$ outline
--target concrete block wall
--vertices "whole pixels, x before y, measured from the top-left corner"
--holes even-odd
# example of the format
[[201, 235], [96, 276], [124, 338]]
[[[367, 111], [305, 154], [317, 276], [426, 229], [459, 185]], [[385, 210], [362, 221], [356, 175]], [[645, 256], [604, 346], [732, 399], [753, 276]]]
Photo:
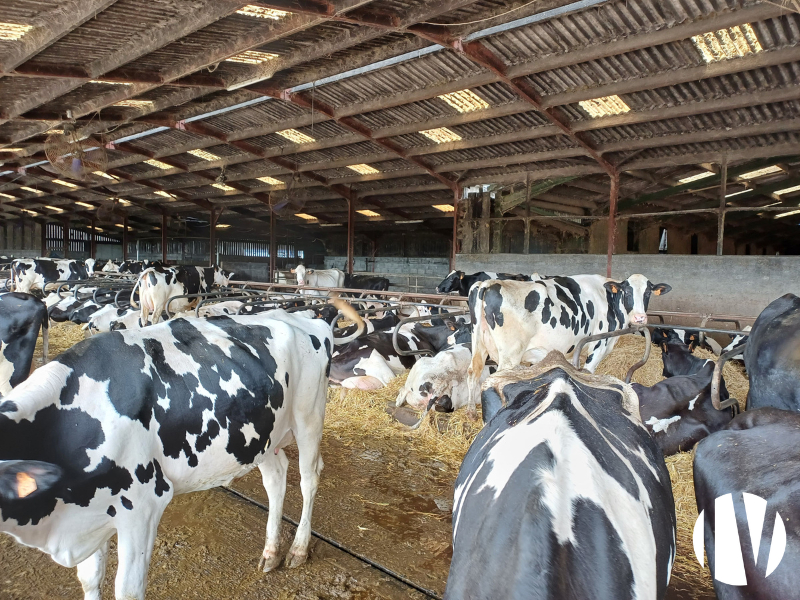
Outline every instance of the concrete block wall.
[[[787, 293], [800, 294], [800, 257], [768, 256], [736, 256], [671, 255], [667, 254], [643, 255], [626, 254], [614, 256], [612, 274], [615, 279], [623, 279], [634, 273], [644, 274], [654, 283], [666, 282], [673, 287], [668, 295], [652, 298], [650, 309], [657, 310], [737, 315], [755, 317], [773, 300]], [[484, 271], [548, 275], [606, 274], [606, 255], [549, 255], [473, 254], [457, 256], [456, 267], [469, 273]]]
[[[414, 275], [443, 278], [447, 276], [450, 271], [449, 266], [449, 259], [445, 258], [421, 257], [376, 257], [373, 270], [371, 260], [368, 266], [366, 257], [354, 257], [354, 272], [361, 272], [373, 271], [379, 273], [410, 275]], [[325, 268], [337, 268], [345, 271], [347, 260], [345, 256], [325, 256]]]

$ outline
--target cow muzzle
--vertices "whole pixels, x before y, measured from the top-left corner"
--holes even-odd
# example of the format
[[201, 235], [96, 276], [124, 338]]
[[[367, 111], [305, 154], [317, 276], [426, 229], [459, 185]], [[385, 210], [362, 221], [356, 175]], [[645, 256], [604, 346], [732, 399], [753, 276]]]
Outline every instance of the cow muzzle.
[[646, 314], [642, 313], [636, 313], [631, 316], [631, 323], [637, 325], [646, 325], [648, 322], [648, 318]]

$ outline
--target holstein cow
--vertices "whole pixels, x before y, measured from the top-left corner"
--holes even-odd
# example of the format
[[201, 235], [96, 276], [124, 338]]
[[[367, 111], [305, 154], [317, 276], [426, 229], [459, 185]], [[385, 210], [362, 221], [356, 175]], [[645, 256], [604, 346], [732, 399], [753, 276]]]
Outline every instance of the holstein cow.
[[[216, 267], [179, 266], [181, 267], [150, 267], [141, 273], [131, 293], [130, 304], [135, 308], [141, 308], [141, 323], [147, 323], [153, 313], [152, 323], [158, 323], [162, 313], [168, 308], [175, 313], [188, 309], [193, 303], [193, 299], [183, 298], [177, 299], [167, 307], [170, 298], [174, 296], [203, 293], [209, 291], [213, 285], [222, 286], [226, 285], [233, 274]], [[135, 302], [134, 295], [138, 289], [140, 305]]]
[[377, 291], [388, 291], [390, 284], [389, 279], [383, 277], [363, 275], [353, 275], [345, 273], [343, 285], [346, 288]]
[[[295, 274], [297, 279], [297, 285], [302, 286], [332, 288], [340, 288], [344, 287], [344, 282], [345, 274], [341, 271], [337, 269], [320, 270], [308, 269], [300, 263], [296, 268], [291, 270], [291, 273]], [[305, 293], [314, 294], [318, 292], [311, 290]]]
[[72, 281], [84, 279], [88, 277], [85, 265], [80, 261], [68, 259], [17, 259], [12, 262], [12, 279], [17, 292], [28, 293], [34, 289], [44, 291], [47, 284], [57, 281]]
[[651, 339], [652, 343], [663, 348], [664, 344], [677, 342], [684, 344], [692, 351], [697, 347], [701, 347], [709, 350], [718, 356], [722, 350], [720, 345], [712, 337], [704, 336], [702, 345], [700, 342], [700, 334], [697, 330], [681, 329], [666, 329], [656, 328], [651, 331]]
[[787, 410], [800, 411], [800, 298], [792, 294], [787, 294], [768, 305], [759, 316], [752, 327], [744, 354], [744, 360], [750, 383], [747, 401], [747, 410], [769, 406]]
[[453, 514], [453, 555], [444, 598], [448, 600], [517, 598], [566, 599], [663, 599], [666, 593], [676, 552], [676, 518], [670, 479], [663, 455], [639, 419], [636, 395], [618, 379], [579, 372], [555, 351], [535, 366], [496, 373], [484, 383], [484, 409], [491, 419], [475, 439], [465, 457], [456, 481]]
[[447, 294], [455, 292], [462, 296], [467, 296], [472, 285], [478, 282], [492, 279], [501, 280], [532, 281], [530, 276], [490, 272], [479, 272], [474, 274], [468, 275], [461, 271], [453, 270], [436, 288], [436, 293]]
[[271, 507], [261, 564], [266, 572], [279, 566], [280, 527], [288, 461], [282, 448], [296, 440], [304, 505], [299, 527], [285, 564], [294, 568], [306, 560], [311, 530], [311, 514], [322, 464], [319, 448], [325, 410], [328, 368], [334, 340], [329, 326], [306, 312], [292, 314], [278, 310], [260, 315], [203, 319], [179, 319], [141, 330], [105, 334], [80, 342], [12, 391], [0, 405], [0, 529], [23, 544], [39, 548], [65, 567], [76, 567], [87, 600], [99, 598], [110, 540], [116, 533], [119, 565], [115, 582], [116, 599], [144, 600], [148, 569], [160, 517], [174, 495], [226, 485], [258, 465]]
[[[331, 363], [330, 380], [332, 384], [347, 389], [373, 390], [382, 388], [393, 378], [413, 366], [420, 355], [399, 355], [394, 348], [392, 341], [393, 332], [376, 332], [343, 346], [335, 352]], [[415, 350], [427, 350], [436, 353], [448, 347], [448, 337], [454, 332], [449, 326], [439, 327], [423, 327], [418, 324], [407, 324], [400, 328], [398, 335], [398, 345], [402, 351]]]
[[[713, 434], [697, 445], [694, 457], [694, 482], [697, 507], [703, 514], [695, 532], [695, 549], [699, 540], [703, 540], [718, 600], [770, 600], [798, 598], [797, 566], [800, 562], [800, 466], [800, 414], [770, 407], [746, 411], [738, 416], [723, 430]], [[726, 546], [724, 551], [715, 544], [717, 540]], [[725, 533], [714, 529], [721, 525], [726, 527]]]
[[47, 362], [49, 324], [46, 307], [42, 301], [29, 294], [13, 292], [0, 295], [0, 395], [7, 396], [14, 387], [27, 379], [31, 371], [33, 356], [40, 328], [43, 336], [43, 360]]
[[[741, 334], [733, 337], [730, 343], [725, 347], [721, 351], [721, 353], [725, 353], [744, 345], [747, 341], [749, 335], [741, 335]], [[744, 353], [739, 354], [735, 355], [728, 360], [737, 360], [744, 361]], [[748, 333], [752, 330], [752, 326], [746, 326], [741, 330]]]
[[[465, 345], [459, 344], [452, 348], [439, 352], [434, 356], [424, 356], [419, 358], [411, 368], [404, 386], [400, 391], [396, 400], [397, 408], [407, 404], [416, 409], [427, 411], [433, 408], [439, 412], [452, 412], [467, 405], [469, 398], [469, 390], [466, 378], [471, 359], [471, 349]], [[489, 376], [490, 368], [486, 366], [479, 381], [483, 382]]]
[[[663, 283], [653, 285], [644, 275], [636, 274], [619, 283], [598, 275], [581, 275], [570, 277], [556, 277], [527, 282], [488, 280], [473, 286], [469, 295], [469, 307], [474, 327], [472, 343], [473, 357], [469, 372], [471, 396], [469, 409], [473, 411], [478, 397], [477, 377], [483, 370], [487, 356], [492, 358], [501, 370], [515, 367], [522, 362], [535, 363], [555, 349], [566, 355], [572, 352], [581, 339], [588, 336], [623, 329], [632, 324], [646, 324], [648, 307], [651, 296], [669, 293], [671, 287]], [[588, 344], [588, 356], [585, 367], [591, 374], [615, 345], [617, 337]]]
[[[707, 361], [698, 371], [692, 374], [672, 376], [650, 387], [634, 383], [632, 386], [639, 399], [639, 408], [641, 420], [651, 433], [666, 457], [680, 452], [691, 450], [698, 441], [725, 427], [739, 412], [737, 404], [721, 411], [715, 409], [711, 400], [711, 381], [715, 365], [714, 361]], [[722, 401], [728, 400], [728, 393], [723, 379], [721, 383], [720, 397]]]

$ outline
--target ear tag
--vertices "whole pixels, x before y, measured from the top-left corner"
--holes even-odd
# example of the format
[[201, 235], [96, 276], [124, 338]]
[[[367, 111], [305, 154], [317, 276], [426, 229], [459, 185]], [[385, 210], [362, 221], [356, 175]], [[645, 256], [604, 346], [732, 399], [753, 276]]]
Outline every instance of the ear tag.
[[19, 498], [24, 498], [35, 492], [38, 488], [35, 479], [26, 473], [20, 471], [17, 475], [17, 489]]

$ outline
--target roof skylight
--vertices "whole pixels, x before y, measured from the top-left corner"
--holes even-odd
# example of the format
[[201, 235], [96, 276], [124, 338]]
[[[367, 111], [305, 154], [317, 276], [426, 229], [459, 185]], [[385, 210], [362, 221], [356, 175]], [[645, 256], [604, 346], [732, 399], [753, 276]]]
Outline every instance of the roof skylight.
[[20, 39], [34, 27], [32, 25], [18, 24], [12, 23], [0, 22], [0, 40], [7, 41], [15, 41]]
[[252, 50], [248, 50], [225, 59], [226, 62], [230, 62], [248, 64], [261, 64], [277, 58], [277, 54]]
[[93, 174], [107, 179], [116, 180], [117, 178], [104, 172], [100, 171], [94, 171]]
[[285, 11], [253, 5], [247, 5], [235, 12], [238, 14], [255, 18], [278, 20], [292, 13], [290, 13]]
[[630, 112], [631, 108], [617, 95], [613, 95], [579, 102], [579, 104], [592, 118], [596, 118], [624, 114]]
[[154, 192], [155, 194], [166, 198], [175, 199], [175, 196], [165, 191], [160, 190]]
[[789, 216], [800, 214], [800, 210], [796, 210], [788, 212], [782, 213], [775, 215], [775, 219], [783, 218]]
[[775, 192], [774, 193], [779, 196], [782, 195], [792, 193], [799, 191], [800, 191], [800, 184], [795, 186], [779, 190]]
[[353, 165], [347, 166], [347, 168], [352, 170], [359, 174], [364, 175], [379, 173], [379, 170], [369, 165], [365, 164], [357, 164]]
[[79, 186], [75, 184], [65, 181], [58, 179], [53, 179], [52, 182], [53, 183], [70, 188], [75, 189], [77, 189]]
[[112, 104], [115, 106], [133, 108], [141, 109], [145, 110], [149, 110], [153, 109], [154, 105], [154, 101], [142, 100], [122, 100]]
[[285, 130], [276, 132], [277, 134], [294, 143], [299, 144], [303, 144], [312, 142], [317, 141], [312, 137], [295, 129], [289, 129]]
[[369, 217], [377, 217], [381, 216], [380, 214], [374, 211], [367, 209], [363, 209], [365, 210], [361, 210], [355, 211], [362, 215]]
[[167, 170], [173, 168], [172, 166], [160, 161], [154, 159], [144, 161], [145, 164], [164, 170]]
[[219, 183], [215, 183], [211, 186], [224, 191], [237, 191], [232, 187], [225, 184]]
[[311, 215], [304, 213], [296, 213], [295, 216], [305, 220], [316, 220], [317, 218]]
[[0, 197], [9, 199], [14, 200], [18, 199], [15, 196], [3, 193], [0, 193]]
[[458, 141], [462, 139], [460, 135], [449, 129], [444, 127], [428, 130], [419, 131], [419, 133], [438, 144]]
[[444, 101], [460, 113], [466, 113], [491, 108], [488, 103], [469, 89], [441, 95], [437, 96]]
[[21, 186], [21, 188], [20, 189], [31, 192], [37, 194], [42, 194], [43, 192], [27, 186]]
[[444, 212], [454, 212], [454, 206], [450, 204], [444, 204], [440, 205], [433, 205], [432, 207], [437, 210]]
[[58, 212], [64, 212], [64, 209], [58, 207], [47, 205], [45, 205], [45, 209], [46, 208], [57, 211]]
[[91, 209], [95, 208], [94, 206], [88, 203], [80, 201], [76, 201], [75, 204], [81, 206], [85, 208]]
[[197, 149], [199, 150], [194, 150], [188, 151], [188, 154], [192, 155], [203, 160], [210, 161], [220, 160], [220, 157], [212, 153], [203, 150]]
[[257, 180], [267, 184], [270, 185], [275, 185], [275, 186], [284, 184], [283, 183], [283, 182], [277, 179], [267, 176], [263, 176], [265, 177], [258, 177]]
[[691, 38], [706, 63], [711, 63], [736, 58], [740, 58], [752, 54], [761, 53], [763, 49], [751, 24], [747, 23], [743, 25], [706, 33]]
[[741, 179], [748, 180], [760, 178], [768, 175], [777, 173], [782, 172], [782, 169], [776, 165], [772, 165], [764, 168], [745, 173], [738, 176]]
[[681, 184], [686, 184], [713, 176], [715, 174], [711, 172], [701, 172], [701, 173], [680, 179], [679, 182]]

